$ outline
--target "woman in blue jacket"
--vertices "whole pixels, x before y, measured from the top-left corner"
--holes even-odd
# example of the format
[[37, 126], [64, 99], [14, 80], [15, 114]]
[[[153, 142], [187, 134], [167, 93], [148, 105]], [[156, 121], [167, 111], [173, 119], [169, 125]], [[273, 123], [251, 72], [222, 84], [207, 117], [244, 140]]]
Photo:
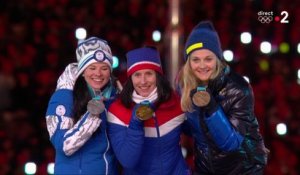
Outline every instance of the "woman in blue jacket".
[[127, 73], [128, 79], [120, 95], [120, 99], [117, 100], [110, 106], [108, 114], [108, 131], [113, 149], [123, 168], [124, 174], [137, 175], [186, 175], [190, 173], [189, 169], [182, 155], [180, 143], [181, 126], [184, 121], [184, 114], [180, 107], [180, 98], [176, 96], [166, 78], [164, 78], [160, 61], [159, 53], [155, 48], [149, 47], [144, 47], [129, 51], [127, 54]]
[[222, 59], [222, 52], [218, 35], [210, 21], [205, 21], [199, 23], [190, 34], [186, 42], [184, 56], [186, 62], [181, 72], [179, 80], [181, 91], [181, 106], [187, 115], [187, 125], [188, 131], [193, 136], [195, 143], [194, 149], [195, 157], [195, 174], [199, 174], [203, 175], [207, 174], [246, 175], [254, 175], [262, 174], [266, 163], [268, 150], [265, 148], [263, 139], [259, 131], [259, 126], [254, 113], [253, 94], [250, 84], [240, 76], [231, 71]]
[[112, 55], [111, 50], [106, 41], [95, 37], [92, 37], [78, 44], [76, 51], [78, 63], [72, 63], [68, 65], [58, 80], [57, 87], [49, 102], [46, 117], [47, 128], [49, 133], [51, 142], [56, 150], [55, 166], [54, 174], [95, 174], [108, 175], [117, 174], [116, 160], [109, 143], [106, 128], [106, 110], [114, 98], [117, 92], [116, 86], [112, 80]]

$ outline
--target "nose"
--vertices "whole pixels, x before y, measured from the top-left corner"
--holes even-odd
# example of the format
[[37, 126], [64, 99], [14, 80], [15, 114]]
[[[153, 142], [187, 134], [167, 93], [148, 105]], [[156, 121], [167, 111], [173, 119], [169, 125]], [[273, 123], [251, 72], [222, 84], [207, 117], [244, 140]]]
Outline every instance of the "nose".
[[198, 66], [200, 66], [198, 67], [202, 69], [206, 67], [203, 61], [201, 61]]
[[146, 82], [146, 77], [147, 76], [143, 75], [141, 77], [141, 84], [145, 84]]
[[101, 76], [102, 74], [102, 73], [101, 69], [97, 69], [95, 72], [95, 73], [97, 76]]

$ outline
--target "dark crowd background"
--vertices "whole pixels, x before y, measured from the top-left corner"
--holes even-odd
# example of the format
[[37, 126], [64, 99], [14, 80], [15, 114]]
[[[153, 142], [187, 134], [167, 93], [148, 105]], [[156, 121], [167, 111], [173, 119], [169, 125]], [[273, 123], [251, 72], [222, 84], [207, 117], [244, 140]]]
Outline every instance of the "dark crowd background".
[[[75, 61], [75, 52], [77, 41], [74, 34], [76, 27], [86, 27], [89, 36], [97, 36], [107, 40], [111, 45], [113, 54], [120, 58], [120, 66], [113, 72], [124, 83], [125, 54], [128, 50], [150, 44], [154, 45], [160, 49], [163, 62], [167, 59], [167, 46], [166, 36], [170, 28], [170, 17], [169, 13], [171, 1], [161, 0], [88, 0], [0, 0], [0, 174], [24, 174], [23, 165], [30, 160], [38, 165], [37, 174], [47, 174], [47, 164], [54, 161], [55, 152], [49, 140], [45, 122], [45, 114], [48, 101], [56, 86], [56, 80], [68, 63]], [[300, 39], [300, 1], [290, 0], [242, 0], [180, 0], [180, 6], [181, 18], [180, 22], [181, 40], [182, 45], [188, 34], [200, 20], [209, 19], [213, 21], [221, 39], [223, 49], [231, 49], [235, 55], [234, 61], [229, 63], [235, 71], [249, 78], [254, 91], [255, 99], [255, 110], [266, 145], [270, 150], [270, 158], [264, 174], [281, 175], [293, 175], [300, 174], [300, 135], [300, 86], [297, 82], [297, 71], [300, 67], [300, 55], [296, 51], [296, 47]], [[269, 24], [258, 22], [258, 11], [272, 11], [274, 15], [284, 11], [288, 12], [289, 24], [284, 24], [274, 21]], [[290, 46], [290, 51], [286, 53], [275, 52], [269, 55], [261, 54], [259, 50], [259, 45], [262, 40], [267, 40], [278, 46], [282, 42], [287, 42]], [[242, 31], [250, 31], [253, 36], [253, 42], [248, 45], [241, 44], [239, 38]], [[281, 122], [287, 123], [288, 133], [282, 137], [275, 132], [276, 125]], [[156, 43], [152, 41], [152, 30], [158, 30], [162, 32], [163, 40]], [[187, 144], [188, 153], [187, 161], [192, 160], [191, 145]]]

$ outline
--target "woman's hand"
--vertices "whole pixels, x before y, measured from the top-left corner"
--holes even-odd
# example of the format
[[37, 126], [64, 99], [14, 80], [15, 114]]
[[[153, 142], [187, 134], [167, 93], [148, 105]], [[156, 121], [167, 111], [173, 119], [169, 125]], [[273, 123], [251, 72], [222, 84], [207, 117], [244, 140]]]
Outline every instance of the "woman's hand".
[[91, 116], [95, 117], [99, 117], [100, 113], [101, 113], [105, 110], [105, 106], [103, 102], [103, 100], [99, 100], [93, 99], [89, 101], [87, 105], [87, 110], [90, 112]]

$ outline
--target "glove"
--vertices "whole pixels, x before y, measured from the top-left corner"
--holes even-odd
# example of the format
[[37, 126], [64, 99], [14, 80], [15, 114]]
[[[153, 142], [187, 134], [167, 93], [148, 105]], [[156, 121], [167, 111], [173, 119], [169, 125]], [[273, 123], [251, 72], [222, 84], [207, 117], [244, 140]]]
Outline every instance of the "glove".
[[218, 105], [209, 88], [203, 87], [200, 86], [192, 90], [191, 89], [190, 95], [194, 109], [195, 109], [199, 111], [200, 108], [203, 111], [209, 116], [217, 110], [218, 106]]
[[104, 102], [103, 104], [103, 100], [99, 100], [93, 99], [89, 101], [87, 105], [87, 109], [89, 113], [90, 111], [91, 116], [95, 117], [99, 117], [100, 113], [102, 113], [104, 111], [105, 107]]
[[139, 117], [137, 115], [137, 109], [142, 105], [140, 104], [136, 104], [133, 109], [132, 112], [131, 119], [129, 124], [129, 128], [131, 128], [137, 130], [142, 130], [144, 126], [143, 124], [143, 120], [139, 119]]
[[73, 90], [74, 85], [76, 80], [76, 75], [78, 71], [77, 64], [78, 63], [70, 63], [65, 69], [63, 73], [60, 76], [57, 82], [57, 85], [56, 90], [61, 89], [66, 89]]

